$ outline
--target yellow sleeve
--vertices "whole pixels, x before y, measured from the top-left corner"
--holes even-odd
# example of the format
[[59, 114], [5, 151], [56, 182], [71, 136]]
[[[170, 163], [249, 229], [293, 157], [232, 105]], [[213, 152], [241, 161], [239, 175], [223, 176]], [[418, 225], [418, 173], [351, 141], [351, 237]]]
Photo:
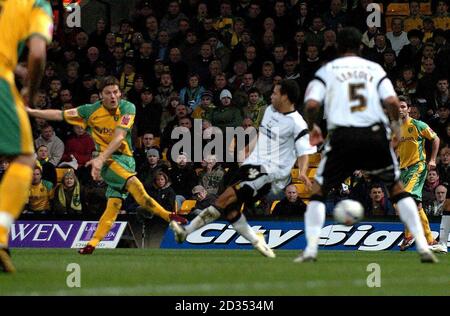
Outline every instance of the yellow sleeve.
[[76, 125], [81, 127], [84, 129], [88, 128], [87, 127], [87, 124], [85, 120], [80, 114], [77, 107], [73, 109], [69, 109], [62, 112], [64, 121], [72, 125]]
[[52, 40], [53, 32], [53, 21], [52, 16], [49, 15], [43, 8], [39, 7], [34, 7], [31, 12], [30, 17], [28, 33], [25, 36], [26, 39], [33, 35], [39, 35], [45, 39], [49, 44]]

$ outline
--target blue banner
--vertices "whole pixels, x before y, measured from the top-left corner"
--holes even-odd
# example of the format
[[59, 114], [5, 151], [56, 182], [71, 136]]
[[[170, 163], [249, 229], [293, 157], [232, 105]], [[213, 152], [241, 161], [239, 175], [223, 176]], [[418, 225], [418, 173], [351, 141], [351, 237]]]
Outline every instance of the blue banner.
[[[320, 250], [358, 250], [365, 251], [398, 250], [403, 237], [404, 224], [392, 222], [362, 222], [352, 226], [337, 225], [330, 221], [325, 223], [321, 232], [320, 245]], [[168, 228], [161, 244], [161, 248], [184, 249], [252, 249], [251, 244], [237, 233], [228, 222], [214, 222], [203, 227], [189, 235], [183, 245], [175, 242], [173, 232]], [[297, 250], [304, 249], [306, 245], [303, 221], [294, 222], [280, 221], [250, 221], [249, 223], [255, 231], [263, 233], [269, 246], [274, 249], [286, 249]], [[430, 224], [435, 239], [439, 233], [439, 223]], [[414, 245], [409, 249], [415, 249]]]

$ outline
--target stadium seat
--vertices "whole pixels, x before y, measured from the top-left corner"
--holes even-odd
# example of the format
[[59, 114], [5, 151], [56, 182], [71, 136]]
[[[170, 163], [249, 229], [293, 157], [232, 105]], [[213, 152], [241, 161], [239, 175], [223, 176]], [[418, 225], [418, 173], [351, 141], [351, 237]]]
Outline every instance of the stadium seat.
[[431, 7], [431, 3], [429, 2], [427, 3], [420, 3], [420, 13], [423, 15], [432, 15]]
[[291, 174], [292, 182], [295, 183], [299, 183], [298, 177], [299, 173], [299, 169], [298, 168], [294, 168], [291, 170]]
[[182, 215], [186, 215], [190, 213], [191, 211], [195, 206], [197, 202], [197, 200], [187, 200], [183, 201], [181, 208], [178, 212], [178, 214]]
[[409, 9], [409, 4], [407, 3], [392, 3], [387, 6], [386, 15], [387, 16], [407, 16], [410, 14]]
[[308, 178], [312, 179], [312, 177], [313, 179], [316, 173], [317, 169], [318, 168], [313, 167], [311, 169], [310, 167], [307, 171], [307, 174]]
[[62, 179], [64, 175], [67, 170], [67, 168], [55, 168], [57, 177], [57, 183], [61, 183]]
[[275, 200], [276, 201], [273, 201], [270, 209], [270, 213], [271, 215], [275, 207], [280, 201], [281, 200]]
[[299, 184], [295, 184], [296, 188], [300, 198], [305, 199], [305, 198], [309, 198], [311, 195], [311, 191], [302, 183], [297, 183]]
[[160, 147], [160, 143], [161, 141], [160, 137], [154, 137], [154, 141], [153, 142], [154, 146]]

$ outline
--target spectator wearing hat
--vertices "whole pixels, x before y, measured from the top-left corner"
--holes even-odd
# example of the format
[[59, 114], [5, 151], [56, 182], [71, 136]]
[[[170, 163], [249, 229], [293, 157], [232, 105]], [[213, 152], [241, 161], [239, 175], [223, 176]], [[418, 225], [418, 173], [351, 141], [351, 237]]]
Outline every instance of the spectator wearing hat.
[[201, 96], [201, 100], [199, 106], [193, 111], [191, 115], [193, 119], [204, 119], [208, 116], [208, 112], [212, 110], [215, 106], [213, 103], [213, 94], [210, 90], [206, 90], [202, 92]]
[[143, 75], [137, 73], [135, 76], [133, 86], [130, 90], [127, 95], [127, 100], [132, 103], [136, 105], [141, 101], [141, 94], [145, 87], [145, 83]]
[[233, 105], [232, 100], [232, 95], [230, 91], [224, 88], [220, 94], [220, 100], [221, 104], [217, 107], [212, 110], [207, 118], [211, 123], [212, 125], [221, 129], [224, 134], [226, 131], [226, 127], [237, 127], [241, 125], [242, 121], [242, 116], [240, 110]]
[[401, 50], [398, 57], [398, 61], [400, 68], [408, 64], [414, 67], [416, 74], [420, 68], [420, 64], [422, 56], [423, 45], [422, 41], [423, 37], [423, 33], [417, 29], [413, 29], [408, 32], [408, 39], [410, 43], [404, 46]]
[[149, 185], [153, 183], [155, 176], [158, 171], [164, 171], [166, 174], [168, 171], [168, 163], [161, 160], [161, 156], [158, 148], [152, 148], [145, 151], [146, 156], [146, 160], [144, 164], [140, 165], [138, 171], [138, 177], [144, 184]]
[[137, 137], [143, 136], [145, 132], [149, 132], [156, 136], [160, 136], [160, 131], [161, 117], [163, 109], [161, 104], [155, 100], [153, 92], [150, 88], [146, 87], [141, 91], [140, 100], [136, 105], [136, 115], [135, 120], [137, 131]]
[[191, 211], [188, 216], [188, 219], [192, 219], [198, 215], [201, 211], [210, 206], [214, 203], [217, 198], [216, 194], [207, 193], [209, 192], [201, 185], [196, 185], [192, 190], [192, 194], [194, 199], [197, 201], [195, 205]]

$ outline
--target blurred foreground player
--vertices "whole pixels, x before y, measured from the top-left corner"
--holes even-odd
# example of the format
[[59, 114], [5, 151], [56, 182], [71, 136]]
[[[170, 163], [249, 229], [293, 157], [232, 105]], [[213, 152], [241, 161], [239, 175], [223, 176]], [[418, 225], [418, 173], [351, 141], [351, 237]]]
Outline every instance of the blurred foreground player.
[[8, 0], [0, 2], [0, 138], [0, 156], [7, 157], [12, 162], [3, 177], [0, 186], [0, 271], [15, 273], [15, 268], [11, 260], [8, 249], [8, 236], [10, 228], [14, 221], [20, 214], [27, 200], [33, 175], [34, 157], [34, 149], [32, 133], [29, 121], [22, 98], [16, 88], [14, 74], [18, 63], [18, 59], [26, 43], [29, 49], [26, 89], [30, 100], [34, 99], [40, 84], [44, 70], [46, 57], [46, 44], [51, 42], [53, 31], [53, 23], [51, 6], [47, 1], [37, 0]]
[[[361, 34], [357, 29], [350, 27], [342, 30], [338, 35], [338, 47], [341, 57], [325, 65], [318, 70], [313, 80], [309, 83], [305, 96], [305, 116], [310, 132], [310, 139], [312, 146], [323, 141], [321, 130], [315, 123], [318, 118], [321, 103], [324, 103], [329, 135], [325, 144], [324, 155], [319, 165], [313, 185], [311, 200], [305, 214], [305, 229], [307, 245], [304, 251], [293, 261], [298, 262], [316, 261], [320, 236], [325, 219], [325, 199], [327, 192], [341, 183], [356, 170], [365, 170], [369, 176], [385, 183], [389, 190], [391, 201], [397, 204], [400, 217], [416, 240], [416, 246], [422, 262], [434, 263], [438, 260], [429, 249], [419, 218], [417, 206], [410, 194], [405, 191], [399, 178], [400, 172], [390, 139], [389, 119], [392, 131], [400, 140], [399, 102], [391, 82], [380, 65], [358, 57], [361, 41]], [[381, 100], [386, 107], [389, 117], [384, 112]]]
[[141, 181], [136, 177], [135, 162], [132, 151], [131, 138], [131, 131], [135, 116], [135, 106], [131, 103], [122, 99], [118, 80], [114, 77], [105, 77], [100, 86], [101, 100], [94, 103], [63, 111], [59, 110], [42, 110], [27, 108], [28, 113], [32, 116], [48, 120], [60, 121], [64, 120], [69, 124], [81, 126], [90, 133], [100, 154], [85, 165], [91, 167], [91, 174], [95, 182], [102, 179], [109, 185], [106, 194], [108, 200], [106, 209], [100, 220], [99, 225], [93, 237], [84, 248], [80, 249], [79, 254], [91, 254], [99, 243], [108, 233], [116, 219], [121, 209], [123, 201], [129, 192], [140, 206], [168, 222], [173, 220], [185, 223], [185, 219], [167, 211], [147, 194]]

